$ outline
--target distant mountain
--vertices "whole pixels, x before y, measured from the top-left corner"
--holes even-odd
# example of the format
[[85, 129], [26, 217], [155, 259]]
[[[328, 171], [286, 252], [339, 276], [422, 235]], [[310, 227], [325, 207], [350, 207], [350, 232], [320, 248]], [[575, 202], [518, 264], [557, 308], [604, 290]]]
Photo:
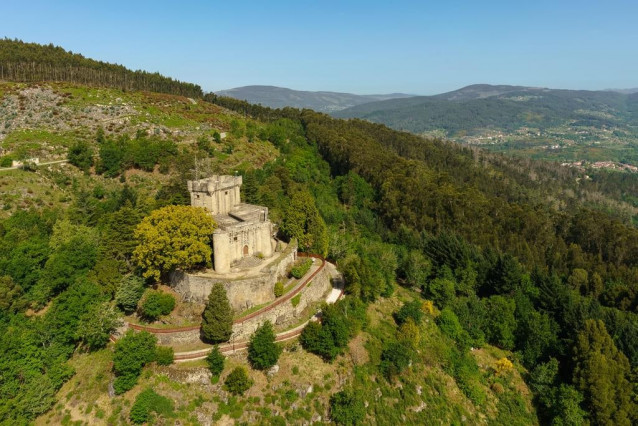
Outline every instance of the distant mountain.
[[408, 98], [414, 95], [398, 93], [375, 95], [360, 95], [345, 93], [322, 91], [317, 92], [307, 91], [300, 91], [274, 86], [253, 85], [218, 91], [216, 94], [250, 102], [273, 108], [293, 107], [298, 108], [307, 108], [322, 112], [334, 112], [365, 103], [400, 98]]
[[607, 91], [611, 91], [625, 94], [629, 94], [638, 93], [638, 88], [632, 88], [628, 89], [606, 89]]
[[476, 133], [486, 129], [510, 131], [524, 127], [544, 129], [569, 124], [598, 127], [622, 127], [638, 125], [638, 94], [629, 95], [611, 91], [582, 91], [510, 86], [472, 85], [455, 91], [433, 96], [421, 96], [404, 99], [394, 99], [367, 103], [336, 112], [334, 116], [342, 118], [361, 118], [385, 124], [396, 129], [419, 133], [442, 129], [448, 137], [452, 137], [459, 132], [466, 134]]

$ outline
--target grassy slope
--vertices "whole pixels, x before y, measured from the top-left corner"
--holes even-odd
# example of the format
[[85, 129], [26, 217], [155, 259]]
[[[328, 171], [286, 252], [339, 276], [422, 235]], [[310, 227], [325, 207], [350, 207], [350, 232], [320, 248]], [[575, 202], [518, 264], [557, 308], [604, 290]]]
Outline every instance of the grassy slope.
[[[475, 404], [463, 394], [452, 377], [445, 372], [442, 359], [449, 343], [430, 317], [422, 324], [419, 358], [395, 383], [389, 383], [376, 372], [381, 342], [393, 334], [395, 326], [391, 314], [402, 302], [416, 296], [401, 289], [397, 296], [374, 303], [368, 309], [369, 326], [350, 345], [348, 351], [330, 364], [302, 350], [296, 342], [288, 343], [279, 363], [280, 372], [271, 378], [260, 372], [250, 370], [243, 353], [228, 359], [220, 383], [212, 384], [203, 360], [166, 367], [152, 366], [146, 369], [137, 387], [121, 396], [109, 398], [108, 387], [111, 380], [109, 348], [92, 354], [78, 354], [70, 361], [76, 370], [75, 376], [60, 389], [56, 407], [38, 419], [36, 424], [55, 424], [74, 421], [80, 424], [126, 424], [134, 397], [148, 386], [175, 401], [176, 418], [169, 419], [169, 424], [178, 421], [182, 424], [200, 424], [212, 419], [224, 424], [269, 424], [278, 416], [288, 424], [299, 424], [327, 419], [330, 395], [351, 383], [362, 394], [368, 406], [366, 424], [459, 424], [463, 422], [474, 424], [536, 423], [529, 392], [517, 369], [499, 377], [493, 374], [495, 361], [510, 354], [490, 346], [472, 352], [481, 372], [481, 386], [487, 395], [486, 404]], [[237, 365], [246, 365], [255, 384], [243, 397], [232, 398], [221, 386], [226, 375]], [[493, 383], [500, 383], [504, 388], [493, 391]]]
[[[64, 159], [69, 146], [80, 140], [90, 141], [98, 151], [95, 137], [98, 127], [104, 128], [107, 137], [134, 136], [138, 130], [163, 138], [172, 140], [182, 147], [192, 145], [201, 136], [211, 137], [214, 132], [228, 132], [232, 120], [244, 122], [243, 118], [232, 112], [208, 103], [193, 101], [185, 97], [143, 92], [125, 92], [115, 89], [96, 88], [67, 84], [51, 84], [41, 85], [1, 82], [0, 87], [0, 155], [18, 159], [36, 157], [42, 162]], [[67, 206], [71, 199], [70, 192], [102, 186], [107, 191], [121, 187], [121, 182], [92, 174], [86, 176], [70, 165], [41, 166], [35, 174], [18, 170], [0, 172], [0, 217], [7, 217], [18, 208]], [[225, 142], [216, 146], [217, 151], [210, 159], [211, 166], [221, 172], [232, 173], [236, 170], [259, 167], [278, 156], [278, 150], [268, 142], [257, 140], [250, 143], [244, 137], [232, 141], [234, 148], [232, 154], [224, 153]], [[157, 172], [149, 173], [138, 170], [130, 170], [126, 173], [128, 183], [139, 191], [142, 197], [152, 196], [159, 186], [171, 177]]]

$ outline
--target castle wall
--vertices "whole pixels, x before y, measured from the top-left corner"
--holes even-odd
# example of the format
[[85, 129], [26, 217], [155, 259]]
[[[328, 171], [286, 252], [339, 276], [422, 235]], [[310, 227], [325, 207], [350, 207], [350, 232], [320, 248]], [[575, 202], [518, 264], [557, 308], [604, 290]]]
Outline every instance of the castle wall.
[[286, 269], [296, 260], [296, 247], [289, 246], [285, 252], [281, 254], [281, 258], [267, 269], [257, 276], [240, 279], [229, 280], [218, 277], [187, 273], [182, 271], [176, 271], [171, 274], [171, 284], [185, 301], [206, 302], [214, 283], [221, 282], [225, 287], [230, 304], [237, 313], [255, 306], [270, 302], [275, 299], [274, 292], [274, 285], [278, 279], [286, 274]]
[[217, 273], [225, 273], [229, 272], [232, 263], [243, 258], [243, 257], [256, 255], [260, 253], [267, 258], [272, 256], [273, 252], [273, 243], [271, 237], [271, 223], [270, 221], [233, 227], [225, 230], [218, 229], [213, 235], [213, 252], [214, 268]]
[[[266, 312], [258, 316], [241, 323], [237, 323], [233, 325], [233, 333], [231, 341], [247, 340], [261, 324], [268, 320], [275, 325], [276, 330], [284, 330], [288, 327], [295, 325], [302, 316], [308, 316], [308, 312], [304, 312], [308, 307], [314, 304], [318, 305], [325, 300], [326, 295], [332, 288], [330, 268], [324, 268], [324, 270], [315, 277], [299, 294], [301, 295], [299, 304], [293, 308], [291, 300], [281, 304]], [[166, 345], [184, 343], [191, 343], [200, 339], [200, 329], [195, 330], [162, 334], [156, 334], [159, 344]]]

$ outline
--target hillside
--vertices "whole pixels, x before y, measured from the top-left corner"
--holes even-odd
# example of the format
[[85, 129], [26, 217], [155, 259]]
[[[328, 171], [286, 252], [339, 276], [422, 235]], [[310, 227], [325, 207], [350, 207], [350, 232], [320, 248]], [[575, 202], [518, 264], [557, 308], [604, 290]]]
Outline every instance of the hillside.
[[323, 91], [314, 92], [310, 91], [301, 91], [272, 86], [256, 86], [246, 86], [215, 92], [221, 96], [226, 96], [273, 108], [293, 107], [302, 109], [307, 108], [322, 112], [333, 112], [342, 110], [356, 105], [376, 101], [399, 98], [407, 98], [413, 96], [399, 93], [394, 94], [378, 95], [357, 95], [348, 93], [344, 93]]
[[384, 124], [396, 129], [421, 134], [438, 136], [469, 144], [476, 144], [493, 151], [504, 152], [567, 162], [585, 161], [617, 161], [638, 165], [638, 97], [634, 94], [626, 94], [607, 91], [579, 91], [507, 86], [474, 85], [441, 95], [381, 101], [356, 106], [334, 113], [335, 117], [348, 118], [356, 117]]
[[[3, 83], [1, 87], [3, 160], [68, 158], [69, 163], [0, 170], [3, 215], [0, 220], [0, 422], [10, 424], [128, 423], [143, 422], [193, 424], [306, 424], [310, 423], [373, 424], [635, 424], [638, 420], [634, 372], [638, 365], [638, 244], [636, 182], [630, 174], [591, 174], [545, 162], [507, 157], [437, 139], [428, 139], [361, 120], [340, 120], [309, 110], [276, 110], [208, 93], [202, 99], [68, 83]], [[175, 362], [171, 354], [213, 348], [200, 339], [203, 306], [180, 297], [162, 274], [149, 274], [150, 268], [204, 270], [211, 256], [183, 256], [210, 244], [210, 237], [193, 217], [185, 181], [217, 173], [243, 175], [243, 201], [268, 207], [269, 218], [278, 224], [278, 238], [325, 257], [342, 273], [346, 296], [332, 305], [312, 306], [297, 318], [300, 326], [321, 307], [323, 321], [306, 324], [300, 336], [272, 348], [261, 336], [256, 349], [225, 354], [210, 361]], [[177, 325], [191, 327], [197, 340], [157, 344], [157, 337]], [[262, 372], [255, 353], [267, 346], [279, 371]], [[111, 340], [123, 320], [154, 331], [119, 335], [115, 344]], [[142, 256], [163, 241], [173, 244], [155, 261]], [[258, 305], [240, 313], [218, 309], [229, 319], [262, 308]], [[157, 217], [171, 218], [164, 226], [153, 225]], [[284, 293], [290, 276], [282, 276]], [[482, 88], [467, 97], [483, 96]], [[211, 220], [200, 211], [198, 220]]]

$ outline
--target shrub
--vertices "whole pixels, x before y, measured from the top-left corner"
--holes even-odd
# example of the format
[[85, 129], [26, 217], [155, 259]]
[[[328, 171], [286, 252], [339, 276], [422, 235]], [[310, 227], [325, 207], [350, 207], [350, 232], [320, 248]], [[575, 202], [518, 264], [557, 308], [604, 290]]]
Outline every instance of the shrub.
[[361, 398], [353, 390], [344, 390], [335, 394], [330, 397], [330, 414], [332, 419], [336, 424], [343, 425], [354, 425], [361, 424], [365, 416], [365, 407]]
[[235, 395], [243, 395], [245, 391], [249, 389], [253, 385], [253, 380], [249, 378], [246, 369], [242, 367], [236, 367], [226, 378], [224, 385], [225, 389]]
[[410, 365], [411, 357], [411, 349], [404, 345], [399, 343], [391, 343], [385, 345], [381, 355], [381, 359], [380, 370], [387, 379], [390, 380], [394, 378]]
[[155, 361], [160, 365], [171, 365], [174, 361], [174, 351], [172, 347], [158, 346], [155, 352]]
[[280, 281], [279, 281], [275, 284], [274, 289], [274, 293], [275, 297], [279, 297], [283, 295], [284, 291], [284, 286], [282, 282]]
[[309, 270], [312, 265], [312, 259], [310, 258], [306, 258], [291, 269], [291, 274], [294, 278], [299, 279], [303, 277]]
[[89, 144], [85, 141], [80, 141], [75, 144], [69, 148], [68, 157], [68, 161], [75, 166], [84, 171], [88, 171], [88, 170], [93, 164], [93, 151]]
[[275, 343], [275, 335], [271, 322], [267, 321], [260, 327], [259, 327], [251, 337], [248, 349], [248, 358], [253, 368], [261, 370], [265, 370], [276, 364], [282, 351], [281, 347]]
[[116, 376], [114, 386], [116, 394], [121, 394], [132, 388], [135, 385], [143, 367], [154, 360], [155, 356], [156, 341], [156, 337], [149, 333], [144, 331], [139, 333], [129, 330], [115, 345], [113, 360], [113, 370]]
[[150, 291], [143, 301], [140, 310], [142, 316], [148, 320], [152, 321], [157, 320], [160, 316], [169, 314], [175, 308], [175, 298], [170, 294], [157, 291]]
[[421, 301], [417, 300], [413, 300], [413, 301], [405, 303], [394, 315], [396, 322], [400, 325], [404, 323], [409, 317], [413, 320], [415, 324], [419, 324], [422, 319], [424, 314], [421, 308]]
[[141, 424], [151, 420], [151, 413], [154, 412], [165, 417], [174, 417], [173, 409], [174, 410], [173, 402], [170, 399], [158, 394], [151, 388], [147, 388], [139, 394], [137, 396], [129, 414], [129, 419], [136, 424]]
[[140, 277], [134, 275], [130, 275], [123, 278], [117, 290], [115, 297], [116, 304], [127, 314], [134, 312], [137, 308], [137, 305], [144, 292], [144, 280]]
[[291, 299], [291, 303], [293, 307], [297, 307], [299, 305], [301, 298], [301, 294], [298, 294]]
[[214, 346], [210, 353], [207, 355], [206, 359], [209, 369], [214, 377], [219, 377], [223, 370], [224, 369], [225, 359], [224, 355], [220, 352], [218, 346]]

